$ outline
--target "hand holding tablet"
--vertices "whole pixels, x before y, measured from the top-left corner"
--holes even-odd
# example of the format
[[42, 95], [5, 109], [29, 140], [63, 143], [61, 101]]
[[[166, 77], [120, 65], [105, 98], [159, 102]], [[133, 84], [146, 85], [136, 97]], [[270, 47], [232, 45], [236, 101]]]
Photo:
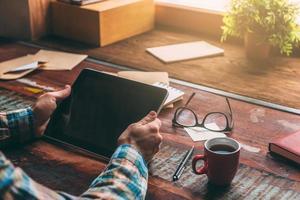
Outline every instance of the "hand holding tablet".
[[151, 160], [156, 153], [158, 152], [160, 143], [162, 142], [162, 137], [160, 133], [159, 134], [159, 130], [161, 126], [161, 122], [157, 117], [157, 116], [156, 112], [152, 111], [151, 112], [138, 122], [130, 125], [129, 126], [121, 135], [118, 140], [118, 144], [130, 144], [136, 148], [143, 156], [144, 158], [147, 162]]
[[34, 130], [35, 128], [35, 135], [38, 137], [42, 136], [46, 128], [50, 118], [51, 114], [53, 113], [57, 106], [58, 102], [59, 102], [65, 99], [70, 95], [71, 91], [70, 85], [66, 85], [64, 89], [58, 91], [45, 93], [38, 98], [37, 101], [33, 107], [33, 113], [35, 121]]

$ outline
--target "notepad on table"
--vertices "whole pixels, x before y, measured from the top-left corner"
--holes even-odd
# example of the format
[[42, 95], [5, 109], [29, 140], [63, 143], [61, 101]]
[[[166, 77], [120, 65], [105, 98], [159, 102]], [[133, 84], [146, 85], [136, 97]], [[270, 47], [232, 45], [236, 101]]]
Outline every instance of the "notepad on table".
[[157, 58], [166, 63], [193, 59], [198, 58], [208, 57], [222, 55], [224, 54], [224, 50], [220, 48], [210, 44], [204, 41], [195, 41], [197, 42], [192, 42], [162, 46], [158, 47], [148, 48], [145, 50]]
[[169, 77], [167, 72], [152, 72], [134, 71], [120, 71], [116, 74], [120, 77], [136, 81], [152, 85], [153, 84], [157, 82], [161, 82], [166, 84], [169, 85]]
[[164, 106], [166, 106], [175, 102], [182, 99], [182, 98], [184, 94], [184, 92], [180, 90], [170, 86], [164, 83], [158, 82], [154, 83], [153, 85], [158, 87], [167, 89], [168, 93], [168, 96], [164, 104]]
[[273, 139], [269, 144], [269, 151], [284, 157], [297, 163], [300, 165], [300, 131], [297, 131], [297, 132], [285, 136], [280, 138]]

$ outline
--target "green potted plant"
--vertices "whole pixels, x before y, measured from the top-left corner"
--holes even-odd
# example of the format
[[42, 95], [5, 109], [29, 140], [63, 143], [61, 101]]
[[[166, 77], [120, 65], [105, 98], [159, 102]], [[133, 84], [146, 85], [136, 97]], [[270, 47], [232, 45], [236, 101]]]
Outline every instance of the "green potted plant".
[[244, 39], [247, 57], [258, 59], [266, 59], [269, 55], [270, 47], [277, 47], [280, 51], [281, 54], [285, 54], [289, 56], [293, 52], [293, 47], [299, 43], [300, 39], [300, 28], [296, 21], [299, 9], [296, 5], [290, 3], [289, 0], [231, 0], [230, 11], [223, 17], [224, 26], [222, 26], [223, 33], [220, 41], [225, 41], [230, 35]]

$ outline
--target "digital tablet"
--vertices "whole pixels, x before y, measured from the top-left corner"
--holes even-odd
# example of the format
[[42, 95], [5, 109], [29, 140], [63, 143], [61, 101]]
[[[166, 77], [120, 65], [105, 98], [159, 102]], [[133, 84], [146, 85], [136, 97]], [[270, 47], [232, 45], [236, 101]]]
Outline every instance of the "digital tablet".
[[140, 120], [152, 110], [159, 112], [167, 96], [167, 90], [153, 86], [122, 78], [90, 69], [84, 69], [80, 74], [73, 85], [71, 95], [66, 99], [61, 102], [53, 114], [47, 127], [45, 133], [45, 137], [89, 151], [107, 159], [113, 154], [117, 146], [117, 140], [121, 133], [131, 124]]

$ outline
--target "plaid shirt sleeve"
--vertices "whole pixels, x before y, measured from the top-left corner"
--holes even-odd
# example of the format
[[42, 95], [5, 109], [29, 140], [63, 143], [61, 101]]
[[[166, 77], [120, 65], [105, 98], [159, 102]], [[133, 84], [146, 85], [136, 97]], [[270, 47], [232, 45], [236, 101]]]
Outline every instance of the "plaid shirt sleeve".
[[89, 189], [79, 197], [77, 197], [61, 192], [55, 192], [37, 183], [28, 177], [20, 168], [16, 168], [0, 153], [0, 199], [59, 199], [68, 200], [79, 199], [113, 199], [111, 200], [120, 199], [144, 199], [146, 194], [147, 186], [148, 170], [142, 157], [131, 145], [120, 145], [113, 155], [105, 171], [96, 178], [92, 183]]
[[18, 143], [22, 143], [27, 141], [33, 138], [34, 137], [33, 118], [33, 114], [32, 110], [29, 106], [28, 108], [20, 109], [14, 111], [4, 112], [0, 112], [0, 149], [5, 145], [6, 145], [13, 142]]
[[82, 196], [83, 198], [102, 199], [144, 199], [145, 197], [147, 188], [148, 170], [145, 162], [141, 155], [131, 146], [126, 144], [118, 147], [118, 148], [113, 155], [105, 171], [98, 177], [94, 180], [90, 187]]

